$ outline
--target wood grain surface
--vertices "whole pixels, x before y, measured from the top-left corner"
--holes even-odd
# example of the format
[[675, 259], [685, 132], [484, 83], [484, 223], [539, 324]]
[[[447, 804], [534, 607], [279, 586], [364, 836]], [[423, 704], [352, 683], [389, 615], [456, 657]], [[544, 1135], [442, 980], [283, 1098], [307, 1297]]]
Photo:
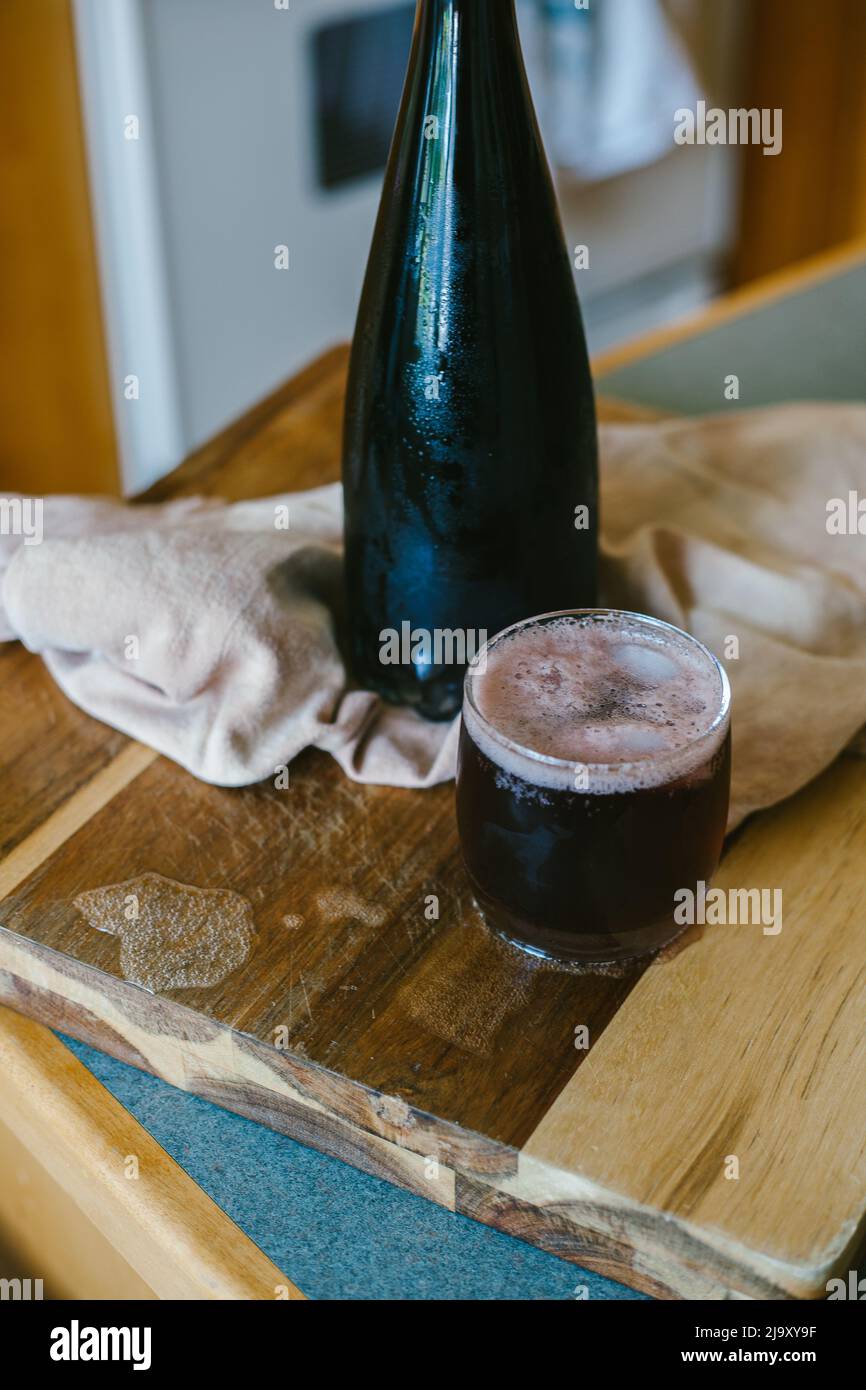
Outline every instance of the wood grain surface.
[[[456, 846], [452, 787], [416, 792], [352, 785], [327, 756], [310, 751], [293, 764], [289, 789], [214, 789], [72, 712], [76, 727], [48, 772], [30, 750], [40, 725], [16, 743], [0, 740], [5, 779], [17, 800], [6, 816], [8, 858], [0, 867], [0, 999], [169, 1081], [446, 1205], [661, 1297], [821, 1297], [831, 1274], [846, 1267], [863, 1235], [866, 1188], [863, 1086], [864, 922], [859, 900], [866, 873], [866, 765], [843, 763], [799, 798], [741, 830], [724, 864], [722, 884], [784, 888], [786, 926], [773, 938], [754, 928], [712, 928], [673, 957], [619, 978], [568, 975], [544, 966], [490, 938], [472, 906]], [[149, 497], [199, 493], [238, 498], [317, 484], [337, 477], [345, 351], [334, 350], [189, 461]], [[256, 925], [249, 959], [220, 983], [149, 991], [123, 978], [121, 905], [127, 896], [192, 911], [198, 889], [241, 894]], [[97, 930], [81, 903], [114, 884], [113, 931]], [[19, 653], [33, 690], [50, 711], [59, 699], [39, 665]], [[0, 728], [22, 717], [5, 689]], [[28, 797], [28, 782], [39, 775], [49, 791]], [[574, 1046], [581, 1025], [588, 1029], [589, 1049]], [[232, 928], [217, 912], [214, 930]]]

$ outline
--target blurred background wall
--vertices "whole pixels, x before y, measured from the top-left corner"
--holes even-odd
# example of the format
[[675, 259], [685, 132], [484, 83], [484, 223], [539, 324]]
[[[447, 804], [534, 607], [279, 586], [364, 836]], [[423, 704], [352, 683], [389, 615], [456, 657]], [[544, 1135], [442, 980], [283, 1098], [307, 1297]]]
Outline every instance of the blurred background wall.
[[[0, 214], [0, 352], [0, 489], [135, 490], [146, 485], [331, 343], [350, 336], [408, 51], [414, 5], [404, 0], [263, 0], [2, 0], [0, 22], [5, 112], [0, 128], [0, 172], [6, 194]], [[517, 0], [529, 74], [558, 185], [569, 245], [589, 247], [589, 267], [575, 272], [594, 351], [702, 307], [719, 292], [866, 231], [866, 3], [855, 0], [593, 0], [582, 12], [569, 0]], [[783, 150], [773, 158], [752, 147], [675, 145], [674, 111], [701, 99], [718, 106], [783, 107]], [[274, 266], [283, 245], [289, 268]]]

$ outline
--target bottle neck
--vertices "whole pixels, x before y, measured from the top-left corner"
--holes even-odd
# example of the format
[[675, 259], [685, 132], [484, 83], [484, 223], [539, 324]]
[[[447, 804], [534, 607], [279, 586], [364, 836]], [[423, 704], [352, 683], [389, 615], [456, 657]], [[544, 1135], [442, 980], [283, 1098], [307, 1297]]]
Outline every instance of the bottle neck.
[[463, 16], [464, 22], [489, 23], [501, 23], [515, 17], [515, 0], [418, 0], [418, 10], [428, 11], [441, 15], [448, 13]]
[[515, 0], [418, 0], [416, 24], [430, 36], [453, 41], [459, 34], [466, 40], [476, 36], [480, 38], [489, 37], [517, 36]]
[[525, 72], [513, 0], [418, 0], [413, 46], [386, 187], [417, 186], [417, 197], [427, 208], [443, 197], [453, 210], [455, 191], [471, 200], [487, 197], [499, 208], [503, 189], [519, 182], [527, 190], [536, 172], [549, 180]]
[[434, 72], [433, 85], [441, 97], [445, 90], [452, 95], [470, 82], [476, 90], [482, 80], [492, 81], [494, 74], [509, 87], [516, 73], [525, 82], [522, 55], [514, 0], [418, 0], [412, 58], [409, 69], [418, 76], [425, 69]]

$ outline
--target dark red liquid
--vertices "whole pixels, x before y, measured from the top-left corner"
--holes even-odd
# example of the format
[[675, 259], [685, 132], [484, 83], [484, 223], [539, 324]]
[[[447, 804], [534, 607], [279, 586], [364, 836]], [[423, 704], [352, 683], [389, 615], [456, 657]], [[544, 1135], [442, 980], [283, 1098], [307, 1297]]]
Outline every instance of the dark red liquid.
[[710, 880], [720, 859], [727, 817], [730, 775], [730, 732], [707, 765], [684, 778], [649, 788], [600, 794], [537, 786], [501, 769], [483, 754], [463, 726], [461, 730], [457, 788], [457, 817], [464, 859], [479, 904], [491, 928], [533, 951], [564, 961], [583, 962], [622, 961], [658, 950], [683, 930], [674, 920], [675, 892]]

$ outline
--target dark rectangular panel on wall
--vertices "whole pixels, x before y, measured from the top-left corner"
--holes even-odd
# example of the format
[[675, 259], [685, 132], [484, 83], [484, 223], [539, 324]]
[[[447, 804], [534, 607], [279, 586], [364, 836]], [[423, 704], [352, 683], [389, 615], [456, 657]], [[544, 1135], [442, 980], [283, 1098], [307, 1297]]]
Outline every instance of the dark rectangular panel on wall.
[[331, 189], [385, 168], [408, 59], [415, 5], [402, 4], [358, 18], [346, 19], [322, 27], [313, 33], [313, 72], [319, 184]]

